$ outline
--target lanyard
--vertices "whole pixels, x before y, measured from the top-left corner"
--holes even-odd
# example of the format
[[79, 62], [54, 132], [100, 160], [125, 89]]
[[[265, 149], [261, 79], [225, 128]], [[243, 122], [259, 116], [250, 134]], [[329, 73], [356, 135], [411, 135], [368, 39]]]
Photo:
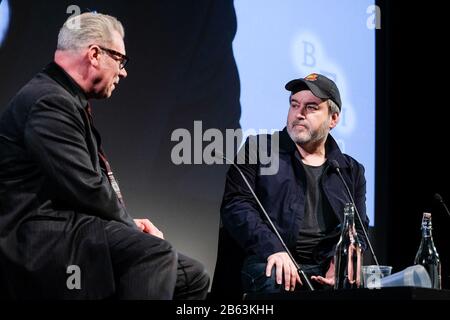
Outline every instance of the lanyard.
[[[105, 154], [102, 149], [100, 143], [98, 145], [98, 154], [100, 162], [101, 167], [105, 170], [109, 181], [119, 200], [122, 205], [125, 206], [123, 198], [120, 189], [119, 185], [113, 174], [111, 167], [107, 159]], [[91, 108], [89, 102], [85, 109], [86, 114], [89, 121], [93, 130], [95, 130], [93, 123], [93, 120]]]

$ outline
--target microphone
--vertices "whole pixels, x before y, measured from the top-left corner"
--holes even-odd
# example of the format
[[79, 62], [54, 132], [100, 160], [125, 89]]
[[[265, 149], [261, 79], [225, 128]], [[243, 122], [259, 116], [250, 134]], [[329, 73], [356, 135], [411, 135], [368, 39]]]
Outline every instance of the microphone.
[[450, 216], [450, 212], [443, 199], [440, 194], [436, 193], [434, 196], [435, 199], [441, 204], [448, 215]]
[[213, 157], [219, 157], [223, 159], [237, 169], [251, 193], [268, 222], [270, 226], [276, 235], [278, 239], [287, 253], [289, 257], [295, 266], [299, 275], [300, 275], [301, 279], [307, 286], [311, 291], [315, 291], [311, 283], [306, 275], [294, 258], [281, 236], [273, 223], [270, 218], [268, 214], [259, 200], [259, 199], [255, 193], [247, 179], [240, 168], [232, 161], [219, 152], [215, 151], [213, 154]]
[[345, 187], [347, 193], [355, 210], [357, 217], [362, 229], [371, 253], [376, 265], [379, 267], [378, 259], [377, 258], [375, 254], [369, 238], [366, 230], [358, 210], [356, 206], [353, 198], [349, 188], [344, 179], [341, 173], [340, 167], [338, 162], [336, 161], [338, 160], [331, 160], [330, 163], [331, 166], [338, 174]]

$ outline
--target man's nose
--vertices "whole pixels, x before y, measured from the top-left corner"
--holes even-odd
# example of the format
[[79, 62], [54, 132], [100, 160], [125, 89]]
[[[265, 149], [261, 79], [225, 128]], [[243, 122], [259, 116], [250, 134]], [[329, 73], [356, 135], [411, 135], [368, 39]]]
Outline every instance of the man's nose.
[[125, 68], [121, 69], [120, 68], [119, 76], [120, 78], [124, 78], [127, 77], [127, 72]]
[[305, 117], [305, 108], [303, 107], [299, 107], [295, 115], [296, 117], [300, 119], [304, 119]]

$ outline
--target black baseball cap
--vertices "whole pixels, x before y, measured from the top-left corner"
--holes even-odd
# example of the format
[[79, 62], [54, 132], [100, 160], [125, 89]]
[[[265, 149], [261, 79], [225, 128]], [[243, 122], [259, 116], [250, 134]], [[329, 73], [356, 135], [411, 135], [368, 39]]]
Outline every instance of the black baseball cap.
[[339, 91], [335, 83], [330, 79], [320, 74], [313, 73], [303, 78], [295, 79], [288, 82], [285, 86], [286, 89], [294, 93], [304, 90], [309, 90], [317, 97], [323, 99], [330, 99], [338, 105], [340, 111], [341, 109], [341, 100]]

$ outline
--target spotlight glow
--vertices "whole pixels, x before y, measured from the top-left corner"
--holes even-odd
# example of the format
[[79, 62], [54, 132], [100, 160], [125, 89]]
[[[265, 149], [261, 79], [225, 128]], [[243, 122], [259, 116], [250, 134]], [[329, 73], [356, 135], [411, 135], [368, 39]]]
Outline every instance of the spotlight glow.
[[0, 46], [1, 48], [3, 42], [6, 37], [6, 36], [8, 29], [10, 17], [10, 12], [8, 0], [0, 0]]

